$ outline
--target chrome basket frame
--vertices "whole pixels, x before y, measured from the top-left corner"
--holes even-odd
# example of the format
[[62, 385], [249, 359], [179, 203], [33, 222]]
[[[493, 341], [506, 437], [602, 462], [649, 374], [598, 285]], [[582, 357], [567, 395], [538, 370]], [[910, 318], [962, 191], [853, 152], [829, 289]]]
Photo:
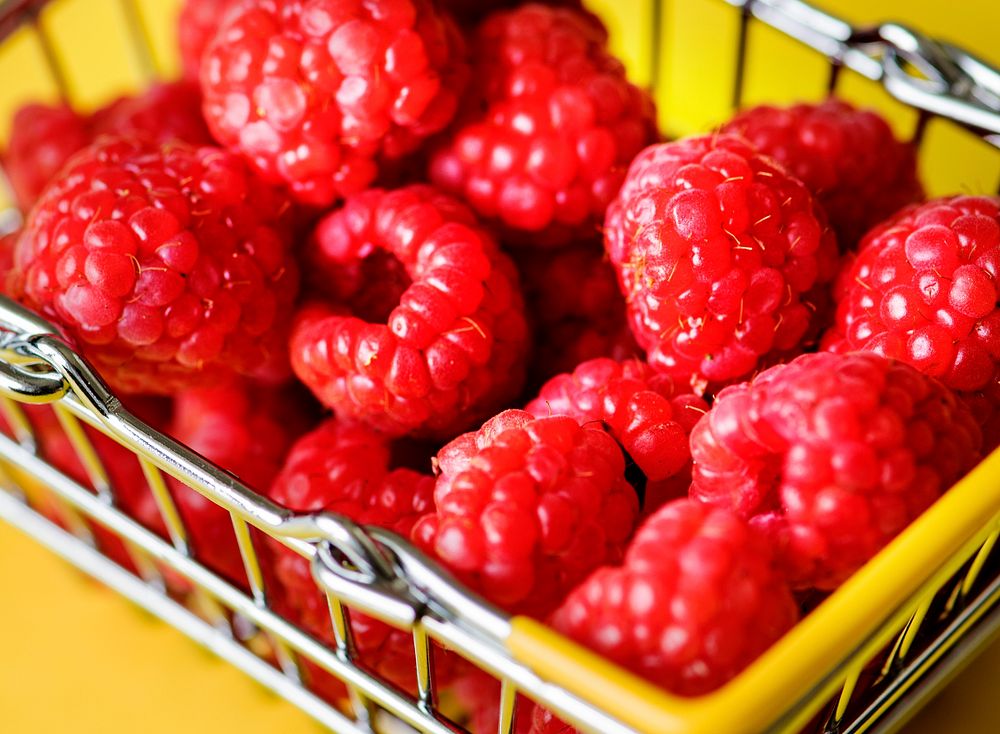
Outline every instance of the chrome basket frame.
[[[241, 669], [331, 729], [346, 734], [370, 732], [383, 711], [420, 731], [440, 734], [465, 730], [438, 711], [432, 672], [432, 641], [457, 652], [500, 680], [500, 734], [513, 732], [517, 692], [523, 692], [584, 731], [624, 734], [632, 731], [600, 708], [543, 679], [513, 658], [504, 645], [510, 629], [509, 616], [462, 588], [449, 574], [395, 534], [328, 513], [302, 515], [279, 507], [189, 449], [149, 427], [126, 410], [92, 368], [60, 336], [52, 325], [7, 298], [0, 297], [0, 408], [14, 435], [0, 435], [0, 498], [0, 517]], [[892, 96], [921, 112], [914, 136], [918, 143], [930, 118], [950, 119], [1000, 149], [1000, 72], [957, 47], [932, 40], [897, 23], [857, 29], [798, 0], [725, 0], [740, 10], [740, 28], [733, 98], [737, 107], [741, 98], [750, 24], [753, 18], [800, 40], [830, 61], [829, 90], [834, 90], [843, 67], [882, 83]], [[879, 691], [861, 706], [837, 705], [817, 727], [826, 732], [853, 732], [893, 727], [999, 627], [1000, 576], [993, 576], [972, 590], [964, 604], [953, 604], [909, 656], [898, 653], [905, 634], [916, 634], [912, 621], [886, 659]], [[328, 647], [271, 611], [251, 526], [310, 560], [314, 579], [329, 601], [335, 647]], [[165, 472], [229, 511], [246, 572], [249, 594], [199, 563], [164, 479]], [[345, 605], [412, 633], [416, 662], [417, 697], [409, 697], [356, 664]], [[82, 427], [84, 423], [106, 434], [136, 453], [170, 536], [168, 542], [120, 511], [108, 474]], [[31, 424], [19, 404], [52, 404], [94, 487], [86, 488], [48, 463], [38, 451]], [[40, 14], [46, 0], [10, 0], [0, 4], [0, 42], [24, 22], [34, 25], [50, 73], [66, 99], [69, 93]], [[346, 683], [351, 704], [339, 711], [302, 685], [299, 663], [303, 655]], [[46, 486], [63, 519], [64, 529], [32, 508], [17, 484], [18, 471]], [[139, 576], [114, 562], [97, 550], [88, 522], [101, 525], [124, 540]], [[121, 0], [139, 62], [153, 74], [147, 38], [134, 0]], [[184, 601], [169, 593], [161, 572], [164, 567], [188, 580], [194, 589]], [[663, 0], [653, 0], [652, 62], [657, 70]], [[0, 231], [18, 226], [19, 216], [0, 212]], [[991, 542], [975, 562], [981, 565], [990, 558]], [[852, 690], [844, 690], [840, 701], [851, 700]]]

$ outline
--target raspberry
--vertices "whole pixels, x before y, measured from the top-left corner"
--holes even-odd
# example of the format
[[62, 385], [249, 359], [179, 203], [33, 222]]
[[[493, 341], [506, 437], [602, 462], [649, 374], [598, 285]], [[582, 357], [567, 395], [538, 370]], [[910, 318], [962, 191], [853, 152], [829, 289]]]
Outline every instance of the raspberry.
[[923, 189], [917, 177], [915, 148], [912, 144], [898, 141], [884, 119], [874, 111], [857, 109], [845, 101], [829, 99], [820, 103], [797, 104], [787, 108], [765, 105], [749, 109], [739, 114], [723, 127], [723, 131], [742, 135], [762, 152], [772, 157], [806, 185], [824, 208], [843, 248], [853, 248], [868, 229], [903, 206], [923, 198]]
[[[839, 351], [868, 350], [909, 363], [952, 388], [984, 403], [987, 410], [1000, 404], [990, 399], [1000, 381], [1000, 290], [995, 282], [1000, 270], [1000, 198], [959, 196], [939, 199], [903, 210], [866, 235], [855, 258], [844, 266], [835, 290], [837, 312], [835, 329], [824, 338], [826, 345]], [[990, 446], [996, 445], [994, 436], [989, 437]]]
[[[664, 506], [639, 528], [620, 567], [605, 567], [596, 571], [569, 595], [549, 621], [556, 630], [659, 686], [679, 695], [691, 696], [710, 692], [735, 676], [795, 624], [799, 613], [791, 593], [775, 567], [765, 539], [734, 513], [683, 499]], [[535, 715], [536, 725], [546, 719]]]
[[[433, 478], [408, 469], [389, 470], [390, 455], [388, 443], [384, 436], [361, 425], [330, 419], [298, 441], [289, 453], [283, 469], [273, 483], [269, 495], [275, 501], [291, 509], [306, 512], [328, 511], [342, 514], [361, 524], [379, 526], [407, 536], [418, 518], [433, 509]], [[308, 561], [276, 542], [270, 540], [268, 545], [274, 556], [274, 570], [284, 592], [278, 602], [281, 612], [327, 643], [334, 643], [327, 600], [318, 590], [312, 578]], [[362, 663], [373, 668], [379, 675], [408, 690], [415, 690], [415, 663], [411, 636], [365, 615], [351, 611], [349, 615], [353, 640]], [[437, 672], [446, 673], [447, 658], [436, 654], [435, 661], [442, 664]]]
[[767, 533], [778, 548], [785, 573], [796, 588], [834, 589], [885, 545], [978, 461], [982, 437], [971, 412], [949, 389], [906, 364], [862, 352], [843, 355], [828, 353], [809, 354], [762, 372], [752, 381], [722, 390], [709, 413], [698, 422], [690, 437], [694, 464], [691, 497], [738, 512]]
[[297, 267], [290, 253], [282, 217], [289, 202], [263, 185], [236, 156], [214, 148], [192, 148], [178, 142], [160, 145], [134, 139], [104, 138], [79, 153], [42, 195], [18, 241], [13, 278], [19, 299], [63, 326], [108, 381], [120, 391], [165, 394], [222, 377], [230, 370], [245, 374], [277, 376], [288, 372], [283, 329], [297, 291]]
[[[266, 491], [281, 468], [287, 452], [296, 438], [306, 432], [314, 422], [314, 413], [307, 397], [293, 387], [273, 388], [241, 382], [222, 386], [190, 389], [178, 394], [174, 402], [172, 419], [167, 432], [177, 440], [261, 492]], [[196, 491], [171, 478], [168, 482], [196, 554], [202, 562], [229, 579], [245, 585], [246, 576], [229, 513]]]
[[63, 104], [52, 106], [41, 104], [29, 104], [19, 109], [14, 116], [8, 145], [2, 156], [3, 165], [19, 207], [26, 212], [34, 204], [44, 187], [72, 155], [89, 142], [90, 135], [85, 119]]
[[567, 592], [597, 566], [618, 559], [635, 523], [638, 507], [636, 494], [624, 477], [625, 463], [620, 448], [605, 431], [580, 426], [575, 419], [563, 416], [537, 419], [525, 411], [508, 410], [487, 421], [478, 432], [461, 435], [443, 448], [437, 455], [436, 511], [421, 519], [412, 532], [416, 543], [438, 559], [470, 587], [509, 611], [543, 617], [556, 606]]
[[[611, 359], [599, 358], [582, 363], [571, 373], [559, 374], [544, 385], [535, 399], [526, 406], [526, 410], [537, 417], [565, 415], [575, 418], [584, 425], [602, 424], [621, 445], [649, 482], [656, 483], [678, 476], [682, 487], [676, 487], [677, 482], [666, 484], [670, 493], [685, 494], [687, 489], [684, 479], [690, 477], [690, 455], [688, 437], [694, 425], [708, 409], [707, 403], [695, 395], [679, 393], [669, 379], [657, 374], [644, 363], [634, 360], [619, 363]], [[647, 484], [644, 510], [665, 500], [662, 491], [652, 498]]]
[[197, 81], [205, 49], [223, 22], [229, 9], [237, 4], [236, 0], [185, 0], [178, 15], [177, 26], [177, 37], [183, 77]]
[[538, 384], [558, 373], [571, 371], [579, 362], [598, 357], [629, 358], [640, 352], [632, 336], [625, 318], [625, 302], [618, 288], [616, 276], [600, 244], [587, 242], [560, 249], [523, 249], [516, 251], [514, 257], [520, 273], [534, 335], [535, 351], [529, 365], [531, 384]]
[[137, 135], [163, 144], [177, 139], [193, 145], [215, 145], [201, 113], [201, 97], [199, 87], [191, 82], [179, 81], [157, 84], [138, 96], [121, 98], [94, 113], [90, 120], [92, 135]]
[[833, 277], [836, 265], [836, 244], [806, 188], [734, 135], [711, 135], [649, 147], [635, 159], [617, 199], [608, 210], [605, 245], [616, 268], [626, 299], [633, 332], [654, 368], [678, 380], [689, 380], [701, 390], [708, 383], [724, 383], [752, 373], [767, 358], [797, 348], [810, 328], [815, 295], [812, 291]]
[[494, 13], [479, 26], [472, 41], [474, 81], [446, 141], [432, 155], [429, 171], [432, 181], [467, 200], [480, 215], [496, 221], [504, 229], [506, 242], [535, 245], [563, 244], [578, 237], [594, 234], [622, 181], [629, 161], [647, 144], [655, 139], [655, 110], [650, 96], [627, 81], [623, 65], [606, 50], [607, 32], [583, 12], [527, 4], [516, 10]]
[[[394, 191], [370, 190], [351, 199], [321, 223], [304, 256], [311, 271], [330, 283], [334, 304], [316, 303], [300, 309], [291, 342], [291, 359], [296, 375], [341, 417], [358, 418], [394, 436], [414, 432], [435, 436], [451, 436], [511, 400], [521, 388], [528, 338], [515, 268], [464, 206], [428, 186], [412, 186]], [[363, 262], [374, 255], [380, 258], [375, 267], [388, 270], [390, 287], [365, 290], [363, 280], [381, 277]], [[360, 304], [352, 295], [367, 297]]]
[[453, 116], [468, 75], [462, 40], [454, 23], [426, 0], [368, 3], [327, 3], [298, 0], [264, 0], [235, 6], [205, 51], [201, 71], [205, 116], [217, 140], [242, 153], [269, 182], [286, 184], [300, 202], [321, 206], [363, 189], [375, 178], [380, 161], [397, 159], [417, 149], [424, 139], [445, 127]]
[[[465, 26], [471, 26], [483, 19], [487, 15], [499, 9], [506, 9], [515, 8], [523, 4], [520, 0], [439, 0], [439, 4], [450, 12]], [[577, 11], [586, 12], [580, 0], [542, 0], [533, 4], [569, 8]]]

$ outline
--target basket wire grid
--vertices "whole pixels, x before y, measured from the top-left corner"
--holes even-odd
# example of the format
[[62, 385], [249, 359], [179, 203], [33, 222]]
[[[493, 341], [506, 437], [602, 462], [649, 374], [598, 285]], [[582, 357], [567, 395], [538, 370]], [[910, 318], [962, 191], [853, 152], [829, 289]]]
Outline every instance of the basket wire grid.
[[[992, 613], [1000, 595], [1000, 562], [993, 550], [1000, 532], [1000, 495], [976, 491], [1000, 471], [1000, 456], [994, 455], [841, 590], [835, 593], [757, 663], [718, 693], [700, 699], [680, 700], [652, 688], [528, 620], [509, 616], [469, 593], [400, 537], [329, 514], [298, 515], [276, 506], [233, 477], [131, 415], [49, 323], [5, 298], [0, 303], [0, 408], [10, 430], [0, 438], [0, 517], [233, 663], [332, 730], [347, 733], [372, 732], [389, 715], [424, 733], [466, 731], [443, 712], [433, 677], [435, 647], [451, 649], [499, 680], [499, 734], [513, 732], [516, 715], [526, 715], [515, 694], [523, 693], [582, 730], [599, 733], [785, 731], [859, 732], [896, 726], [1000, 626], [1000, 614]], [[845, 69], [882, 83], [892, 96], [919, 111], [914, 138], [919, 143], [930, 119], [950, 120], [1000, 149], [1000, 73], [956, 47], [934, 41], [895, 23], [860, 30], [796, 0], [727, 0], [740, 20], [732, 102], [740, 104], [752, 22], [762, 22], [799, 40], [829, 61], [828, 91], [834, 91]], [[335, 646], [329, 648], [270, 609], [266, 579], [258, 555], [259, 531], [309, 559], [317, 586], [328, 598]], [[245, 589], [213, 573], [198, 561], [164, 478], [166, 472], [229, 511], [246, 572]], [[413, 634], [417, 695], [404, 694], [356, 663], [346, 608], [373, 616]], [[114, 488], [84, 425], [102, 432], [134, 451], [170, 535], [162, 539], [117, 508]], [[66, 100], [70, 91], [46, 23], [44, 0], [0, 2], [0, 41], [27, 25], [32, 29], [53, 82]], [[84, 486], [49, 463], [39, 449], [25, 405], [50, 405], [85, 469], [91, 486]], [[346, 683], [350, 700], [342, 706], [330, 706], [301, 683], [303, 657]], [[151, 79], [156, 69], [143, 19], [134, 0], [120, 0], [130, 43], [144, 74]], [[904, 559], [922, 565], [918, 575], [883, 591], [884, 607], [860, 608], [856, 600]], [[93, 527], [100, 526], [123, 541], [133, 568], [120, 566], [101, 552]], [[922, 540], [932, 523], [950, 518], [951, 536], [928, 550]], [[662, 1], [653, 7], [652, 69], [659, 70]], [[164, 572], [184, 577], [193, 590], [183, 598], [170, 591]], [[11, 208], [0, 216], [0, 227], [16, 228], [21, 216]]]

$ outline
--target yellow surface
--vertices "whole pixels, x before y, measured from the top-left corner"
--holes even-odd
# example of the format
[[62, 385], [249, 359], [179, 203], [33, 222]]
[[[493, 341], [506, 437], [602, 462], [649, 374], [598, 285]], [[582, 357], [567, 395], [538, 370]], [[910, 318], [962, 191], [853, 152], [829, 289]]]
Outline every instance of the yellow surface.
[[[5, 526], [0, 525], [0, 710], [0, 732], [153, 732], [279, 732], [293, 734], [317, 731], [306, 717], [168, 628], [79, 575]], [[707, 128], [726, 117], [734, 17], [718, 0], [672, 0], [665, 4], [660, 97], [664, 123], [675, 134]], [[122, 3], [115, 0], [61, 0], [46, 12], [41, 26], [55, 47], [69, 97], [80, 107], [91, 108], [115, 95], [135, 88], [144, 81], [134, 46], [124, 41]], [[901, 19], [928, 32], [958, 42], [994, 62], [1000, 62], [994, 36], [1000, 21], [1000, 5], [993, 2], [942, 3], [928, 0], [847, 0], [826, 3], [827, 8], [852, 20]], [[748, 101], [816, 98], [823, 90], [824, 69], [813, 56], [760, 27], [751, 34], [751, 59], [746, 85]], [[948, 731], [975, 732], [995, 731], [989, 696], [1000, 679], [1000, 647], [994, 647], [907, 728], [908, 734]], [[940, 124], [931, 128], [922, 167], [932, 193], [993, 190], [1000, 172], [1000, 155]], [[53, 79], [38, 75], [44, 57], [38, 36], [26, 31], [0, 48], [0, 141], [6, 136], [6, 123], [16, 105], [30, 98], [52, 99], [58, 89]], [[593, 7], [608, 16], [616, 47], [641, 79], [651, 40], [649, 7], [638, 0], [592, 0]], [[176, 0], [143, 0], [144, 16], [151, 31], [158, 68], [167, 72], [177, 68], [168, 37]], [[845, 95], [883, 109], [901, 134], [913, 125], [913, 117], [869, 83], [848, 76], [840, 89]]]

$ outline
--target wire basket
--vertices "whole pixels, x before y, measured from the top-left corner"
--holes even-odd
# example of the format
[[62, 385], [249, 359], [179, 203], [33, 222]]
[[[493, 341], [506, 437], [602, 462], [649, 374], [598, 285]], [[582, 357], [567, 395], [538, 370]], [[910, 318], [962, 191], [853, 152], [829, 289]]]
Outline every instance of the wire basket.
[[[471, 594], [401, 537], [330, 514], [297, 514], [278, 507], [230, 475], [131, 415], [91, 368], [44, 319], [0, 297], [0, 409], [9, 429], [0, 438], [0, 517], [220, 655], [336, 732], [370, 732], [389, 717], [431, 734], [466, 731], [445, 714], [434, 679], [435, 648], [451, 650], [499, 680], [499, 734], [513, 732], [516, 717], [525, 714], [516, 694], [524, 694], [584, 731], [614, 733], [856, 732], [894, 728], [1000, 628], [1000, 553], [993, 553], [1000, 530], [1000, 452], [992, 455], [745, 672], [718, 691], [692, 700], [673, 697], [578, 647], [530, 619], [509, 616]], [[751, 26], [759, 21], [801, 41], [829, 64], [828, 91], [834, 91], [845, 69], [882, 84], [893, 97], [917, 111], [916, 142], [935, 118], [949, 119], [988, 144], [1000, 148], [1000, 73], [968, 53], [895, 24], [858, 29], [796, 0], [729, 0], [738, 30], [732, 104], [740, 105]], [[258, 553], [261, 532], [310, 560], [315, 583], [328, 599], [335, 645], [327, 646], [273, 612]], [[233, 584], [200, 563], [166, 484], [165, 473], [196, 490], [230, 513], [246, 575], [245, 584]], [[416, 695], [405, 694], [359, 665], [353, 654], [348, 607], [412, 633], [415, 654]], [[84, 425], [108, 435], [135, 453], [170, 536], [162, 539], [117, 508], [116, 492]], [[0, 2], [0, 42], [20, 32], [33, 33], [55, 87], [68, 96], [65, 71], [40, 0]], [[45, 460], [24, 405], [50, 404], [90, 479], [86, 487]], [[349, 694], [343, 706], [329, 705], [301, 682], [305, 660], [343, 681]], [[120, 4], [131, 44], [147, 74], [155, 70], [142, 16], [132, 0]], [[662, 2], [651, 2], [651, 76], [660, 68]], [[110, 559], [95, 538], [119, 538], [128, 553], [124, 565]], [[18, 225], [19, 214], [12, 207], [0, 213], [0, 230]], [[183, 578], [190, 591], [180, 596], [163, 577]]]

